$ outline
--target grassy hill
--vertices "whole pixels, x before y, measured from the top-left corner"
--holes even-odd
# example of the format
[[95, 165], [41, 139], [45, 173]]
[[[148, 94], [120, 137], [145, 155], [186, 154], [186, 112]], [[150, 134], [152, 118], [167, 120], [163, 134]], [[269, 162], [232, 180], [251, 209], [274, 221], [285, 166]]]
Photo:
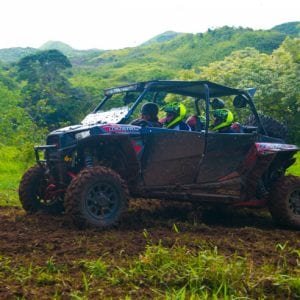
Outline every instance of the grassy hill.
[[54, 49], [58, 50], [68, 57], [72, 63], [72, 64], [77, 65], [83, 65], [86, 58], [91, 59], [98, 56], [102, 53], [106, 51], [97, 49], [82, 50], [78, 50], [73, 48], [67, 44], [62, 42], [56, 41], [48, 41], [39, 48], [39, 50], [47, 50]]
[[0, 49], [0, 61], [4, 63], [10, 63], [15, 62], [23, 57], [34, 53], [39, 50], [57, 49], [66, 55], [76, 67], [98, 67], [107, 64], [111, 67], [120, 67], [120, 65], [130, 63], [143, 63], [162, 62], [177, 68], [189, 69], [194, 65], [206, 65], [213, 61], [222, 59], [233, 51], [248, 47], [252, 47], [264, 53], [270, 53], [280, 45], [287, 36], [300, 36], [300, 22], [291, 22], [278, 25], [269, 30], [254, 30], [250, 28], [234, 27], [230, 27], [226, 26], [202, 33], [193, 34], [168, 31], [158, 35], [136, 47], [117, 50], [108, 50], [106, 51], [97, 49], [83, 50], [77, 50], [64, 43], [56, 41], [49, 41], [43, 45], [39, 49], [31, 48], [14, 48]]
[[29, 55], [37, 53], [39, 51], [54, 49], [58, 50], [64, 54], [75, 64], [81, 64], [86, 58], [91, 59], [95, 56], [98, 56], [105, 51], [97, 49], [83, 50], [78, 50], [74, 49], [70, 46], [62, 42], [54, 41], [48, 41], [39, 48], [29, 48], [31, 47], [23, 48], [19, 47], [3, 49], [0, 49], [0, 62], [8, 64], [10, 63], [14, 63], [18, 61], [22, 58]]
[[91, 66], [96, 67], [108, 64], [112, 67], [119, 67], [123, 64], [134, 63], [144, 63], [161, 62], [166, 63], [170, 66], [177, 68], [189, 69], [194, 65], [206, 65], [213, 61], [222, 59], [233, 51], [243, 49], [246, 47], [252, 47], [264, 53], [270, 53], [279, 46], [288, 34], [274, 30], [255, 30], [248, 28], [236, 28], [225, 26], [224, 27], [198, 34], [167, 32], [159, 35], [137, 47], [106, 51], [97, 56], [90, 57], [86, 56], [86, 59], [81, 66]]
[[181, 35], [184, 35], [184, 33], [180, 33], [172, 31], [167, 31], [163, 33], [158, 35], [143, 43], [142, 45], [149, 45], [157, 43], [161, 43], [169, 41]]
[[284, 23], [273, 27], [272, 30], [280, 32], [285, 34], [294, 36], [299, 37], [300, 35], [300, 22], [287, 22], [289, 23]]
[[[112, 50], [103, 52], [98, 55], [86, 56], [78, 63], [73, 65], [73, 72], [72, 83], [76, 86], [84, 87], [90, 93], [96, 97], [103, 88], [119, 84], [124, 84], [138, 80], [165, 79], [177, 79], [180, 71], [193, 69], [197, 72], [200, 72], [199, 68], [205, 66], [215, 61], [220, 61], [235, 51], [251, 47], [257, 49], [259, 52], [269, 54], [281, 44], [289, 35], [277, 30], [255, 30], [248, 28], [236, 28], [225, 26], [224, 27], [198, 34], [167, 32], [154, 38], [137, 47], [127, 48], [116, 50]], [[289, 25], [297, 29], [297, 23]]]
[[28, 55], [30, 55], [36, 52], [37, 51], [35, 48], [25, 47], [27, 48], [17, 47], [13, 47], [15, 48], [10, 48], [0, 49], [0, 61], [3, 63], [11, 63], [15, 62], [20, 59]]

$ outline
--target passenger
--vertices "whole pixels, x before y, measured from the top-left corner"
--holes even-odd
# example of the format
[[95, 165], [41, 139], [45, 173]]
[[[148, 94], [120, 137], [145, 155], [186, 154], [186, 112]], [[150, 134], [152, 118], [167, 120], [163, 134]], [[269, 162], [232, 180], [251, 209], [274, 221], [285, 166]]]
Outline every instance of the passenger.
[[190, 127], [192, 131], [200, 131], [205, 130], [205, 126], [206, 122], [205, 116], [201, 116], [193, 115], [186, 120], [186, 122]]
[[211, 104], [213, 111], [214, 122], [211, 128], [212, 131], [217, 131], [221, 133], [230, 133], [232, 132], [230, 127], [233, 123], [234, 119], [232, 112], [228, 109], [225, 108], [225, 105], [223, 100], [218, 98], [214, 98]]
[[141, 109], [141, 117], [138, 119], [132, 121], [131, 124], [134, 125], [141, 126], [158, 127], [162, 127], [162, 125], [159, 121], [157, 115], [158, 115], [159, 107], [154, 103], [150, 102], [144, 104]]
[[164, 112], [166, 112], [166, 116], [164, 119], [164, 127], [169, 129], [182, 130], [191, 131], [191, 128], [182, 120], [185, 118], [186, 114], [186, 107], [181, 103], [171, 103], [166, 105], [163, 109]]

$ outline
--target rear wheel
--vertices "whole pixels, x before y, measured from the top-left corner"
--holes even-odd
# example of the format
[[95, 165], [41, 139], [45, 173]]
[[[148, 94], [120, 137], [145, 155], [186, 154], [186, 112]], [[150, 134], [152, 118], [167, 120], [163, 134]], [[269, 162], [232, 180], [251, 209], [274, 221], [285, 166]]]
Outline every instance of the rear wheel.
[[67, 190], [65, 200], [65, 206], [66, 212], [77, 226], [81, 228], [90, 225], [100, 228], [107, 228], [117, 223], [127, 207], [127, 203], [128, 193], [126, 184], [116, 172], [108, 168], [99, 166], [82, 170], [75, 179], [73, 179]]
[[25, 211], [32, 213], [39, 211], [41, 211], [52, 214], [56, 214], [60, 213], [64, 210], [63, 201], [63, 194], [60, 193], [58, 194], [53, 191], [50, 194], [49, 188], [53, 190], [54, 186], [48, 184], [45, 174], [45, 170], [42, 166], [36, 165], [27, 170], [23, 176], [20, 183], [19, 188], [19, 198], [22, 205]]
[[286, 176], [279, 179], [270, 194], [269, 203], [269, 208], [272, 216], [274, 220], [277, 224], [285, 227], [289, 227], [293, 228], [300, 229], [300, 178], [293, 176]]

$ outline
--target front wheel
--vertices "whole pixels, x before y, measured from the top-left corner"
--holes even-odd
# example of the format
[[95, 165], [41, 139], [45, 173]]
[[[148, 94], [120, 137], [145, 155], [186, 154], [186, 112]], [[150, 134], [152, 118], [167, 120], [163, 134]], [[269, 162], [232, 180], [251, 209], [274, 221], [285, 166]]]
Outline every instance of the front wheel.
[[127, 203], [128, 193], [126, 184], [116, 172], [108, 168], [97, 166], [99, 167], [88, 168], [81, 171], [75, 179], [73, 179], [67, 190], [65, 200], [65, 206], [66, 212], [77, 226], [81, 228], [91, 225], [103, 229], [111, 226], [117, 223], [127, 207]]
[[52, 186], [48, 184], [47, 179], [45, 175], [45, 168], [39, 165], [35, 165], [26, 171], [23, 176], [20, 183], [19, 188], [19, 198], [24, 210], [30, 213], [34, 213], [40, 211], [47, 213], [54, 214], [58, 214], [64, 211], [63, 201], [63, 194], [59, 193], [49, 192], [49, 188]]
[[277, 224], [282, 226], [291, 228], [300, 229], [300, 178], [295, 176], [286, 176], [281, 178], [276, 182], [274, 187], [269, 196], [269, 206], [270, 212], [274, 220]]

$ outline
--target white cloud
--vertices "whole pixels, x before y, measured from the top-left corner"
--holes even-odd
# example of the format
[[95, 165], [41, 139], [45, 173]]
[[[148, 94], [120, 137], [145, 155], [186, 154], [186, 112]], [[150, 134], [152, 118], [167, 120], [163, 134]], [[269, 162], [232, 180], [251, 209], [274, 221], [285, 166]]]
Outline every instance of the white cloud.
[[203, 32], [208, 29], [227, 25], [266, 29], [284, 22], [299, 20], [300, 1], [296, 0], [275, 1], [267, 0], [220, 0], [154, 0], [150, 1], [138, 0], [78, 0], [74, 1], [60, 0], [2, 0], [0, 6], [1, 11], [0, 22], [0, 48], [19, 46], [27, 46], [38, 47], [48, 40], [57, 40], [65, 42], [78, 49], [97, 48], [105, 49], [120, 48], [137, 45], [158, 34], [168, 30], [183, 32]]

